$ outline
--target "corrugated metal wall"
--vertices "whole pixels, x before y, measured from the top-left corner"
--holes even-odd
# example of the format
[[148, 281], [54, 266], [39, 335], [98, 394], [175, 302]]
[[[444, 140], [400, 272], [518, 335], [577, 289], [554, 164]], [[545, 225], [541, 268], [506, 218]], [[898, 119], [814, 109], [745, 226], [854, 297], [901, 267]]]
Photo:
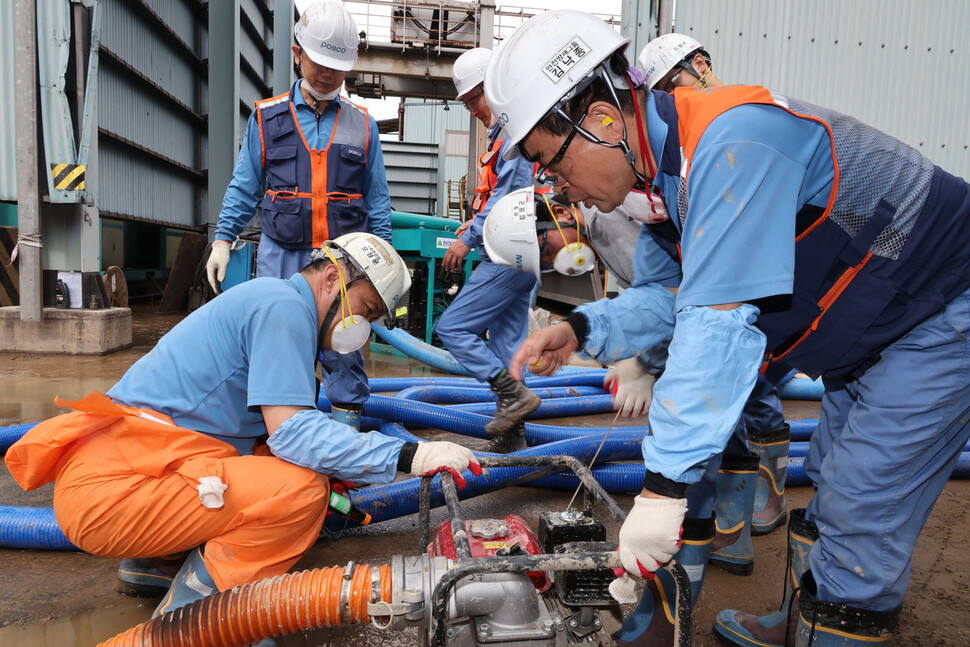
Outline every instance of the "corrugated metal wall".
[[100, 90], [98, 99], [100, 180], [98, 202], [102, 215], [195, 228], [205, 222], [206, 173], [207, 53], [207, 12], [199, 0], [102, 0]]
[[676, 0], [673, 30], [690, 35], [701, 41], [712, 56], [716, 75], [726, 83], [758, 83], [779, 91], [851, 115], [915, 147], [936, 164], [957, 175], [970, 178], [970, 119], [966, 116], [970, 98], [970, 78], [965, 67], [970, 50], [970, 2], [957, 1], [928, 3], [915, 0], [761, 0]]
[[[103, 0], [100, 95], [99, 102], [101, 182], [99, 202], [103, 215], [196, 229], [204, 228], [208, 220], [207, 187], [208, 151], [207, 139], [208, 99], [208, 8], [201, 0]], [[239, 0], [239, 82], [240, 140], [254, 102], [271, 95], [273, 24], [272, 9], [266, 0]]]
[[392, 209], [415, 214], [436, 215], [439, 197], [438, 144], [403, 142], [382, 139], [381, 144], [385, 165]]
[[[415, 99], [406, 102], [404, 117], [404, 137], [407, 142], [434, 144], [442, 143], [442, 147], [438, 164], [439, 192], [438, 197], [439, 203], [438, 216], [447, 217], [445, 201], [447, 200], [446, 191], [447, 181], [451, 180], [455, 184], [468, 172], [467, 151], [461, 156], [447, 155], [444, 146], [447, 131], [467, 132], [469, 124], [469, 112], [461, 105], [451, 101], [447, 111], [440, 102], [431, 102], [423, 103]], [[476, 178], [469, 178], [472, 184], [476, 183]]]

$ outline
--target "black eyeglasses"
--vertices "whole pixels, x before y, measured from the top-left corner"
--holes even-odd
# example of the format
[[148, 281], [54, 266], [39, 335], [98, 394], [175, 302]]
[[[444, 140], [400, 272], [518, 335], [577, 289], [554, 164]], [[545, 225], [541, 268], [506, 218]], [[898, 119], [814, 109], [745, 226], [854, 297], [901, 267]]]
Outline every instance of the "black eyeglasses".
[[484, 93], [483, 89], [479, 89], [478, 91], [470, 95], [462, 97], [460, 100], [465, 107], [470, 110], [470, 105], [478, 100]]
[[571, 128], [562, 145], [556, 154], [544, 165], [540, 165], [535, 174], [535, 182], [543, 184], [555, 185], [558, 181], [558, 177], [550, 173], [548, 168], [559, 164], [562, 160], [567, 150], [578, 131], [577, 127], [571, 123]]

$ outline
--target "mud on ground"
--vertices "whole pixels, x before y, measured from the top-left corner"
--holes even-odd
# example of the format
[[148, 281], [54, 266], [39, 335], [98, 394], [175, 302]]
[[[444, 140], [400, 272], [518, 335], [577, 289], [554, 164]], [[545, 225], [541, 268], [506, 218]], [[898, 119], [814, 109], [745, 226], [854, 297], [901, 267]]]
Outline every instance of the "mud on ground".
[[[127, 597], [118, 592], [117, 560], [79, 553], [0, 549], [0, 647], [90, 647], [149, 618], [158, 600]], [[894, 644], [916, 647], [964, 647], [970, 644], [970, 552], [966, 551], [969, 520], [970, 481], [950, 481], [941, 496], [920, 539], [913, 560], [911, 582]], [[55, 395], [71, 398], [107, 389], [181, 317], [154, 315], [150, 306], [135, 306], [134, 348], [104, 357], [78, 357], [0, 354], [0, 427], [38, 421], [59, 413], [52, 401]], [[754, 574], [742, 578], [711, 567], [695, 612], [695, 646], [706, 647], [720, 644], [710, 629], [717, 612], [727, 607], [771, 613], [780, 603], [785, 562], [785, 531], [780, 529], [765, 537], [755, 538], [756, 564]], [[297, 564], [298, 569], [358, 563], [384, 564], [392, 554], [418, 554], [420, 533], [415, 515], [349, 531], [337, 540], [323, 539]], [[517, 486], [463, 502], [462, 509], [466, 519], [501, 517], [514, 512], [534, 525], [541, 511], [564, 509], [572, 493]], [[380, 643], [386, 647], [417, 645], [416, 630], [393, 633], [356, 625], [345, 629], [320, 630], [278, 639], [281, 646], [345, 647]], [[18, 488], [5, 468], [0, 468], [0, 505], [50, 507], [53, 486], [49, 485], [27, 494]], [[367, 372], [373, 377], [436, 374], [428, 368], [400, 357], [371, 353]], [[819, 403], [785, 402], [788, 418], [816, 418]], [[544, 422], [585, 426], [608, 426], [613, 416], [603, 415]], [[788, 490], [790, 507], [804, 506], [811, 498], [810, 488], [793, 488]], [[459, 440], [479, 450], [485, 442], [433, 431], [427, 437]], [[616, 537], [616, 524], [602, 516], [612, 538]], [[431, 515], [434, 526], [445, 518], [441, 508]], [[633, 497], [617, 497], [621, 507], [629, 508]]]

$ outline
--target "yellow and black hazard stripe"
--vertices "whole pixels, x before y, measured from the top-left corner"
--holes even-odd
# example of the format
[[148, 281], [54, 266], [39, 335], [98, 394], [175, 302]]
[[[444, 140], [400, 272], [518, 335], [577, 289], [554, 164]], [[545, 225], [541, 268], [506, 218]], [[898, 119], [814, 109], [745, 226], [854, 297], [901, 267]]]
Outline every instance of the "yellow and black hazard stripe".
[[0, 306], [6, 307], [19, 305], [19, 273], [17, 265], [11, 262], [10, 258], [17, 241], [17, 229], [10, 227], [0, 227]]
[[63, 190], [84, 190], [85, 186], [85, 175], [86, 165], [69, 164], [63, 163], [61, 164], [51, 164], [51, 173], [53, 180], [54, 189]]

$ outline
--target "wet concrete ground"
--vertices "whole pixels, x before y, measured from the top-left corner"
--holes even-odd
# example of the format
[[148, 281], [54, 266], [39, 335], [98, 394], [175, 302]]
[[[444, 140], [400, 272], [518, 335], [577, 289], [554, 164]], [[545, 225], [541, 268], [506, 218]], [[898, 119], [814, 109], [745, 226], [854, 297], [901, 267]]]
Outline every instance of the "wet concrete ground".
[[[0, 549], [0, 647], [90, 647], [149, 618], [158, 600], [127, 597], [118, 592], [117, 560], [79, 553]], [[970, 644], [970, 555], [966, 549], [969, 518], [970, 481], [951, 481], [946, 487], [919, 542], [913, 561], [913, 573], [895, 644], [919, 647], [963, 647]], [[181, 317], [155, 315], [151, 305], [134, 306], [134, 348], [104, 357], [79, 357], [0, 354], [0, 427], [39, 421], [60, 412], [52, 403], [55, 395], [73, 399], [94, 390], [105, 391]], [[710, 568], [695, 614], [695, 646], [706, 647], [720, 644], [710, 630], [716, 613], [727, 606], [755, 612], [772, 612], [781, 600], [786, 538], [783, 528], [755, 540], [756, 568], [750, 577], [733, 576], [714, 567]], [[419, 532], [417, 514], [346, 532], [339, 540], [321, 539], [295, 568], [299, 569], [358, 563], [383, 564], [394, 554], [418, 554]], [[514, 511], [534, 526], [540, 512], [564, 509], [572, 493], [517, 486], [463, 502], [465, 519], [503, 517]], [[352, 646], [380, 643], [387, 647], [418, 644], [415, 630], [393, 633], [355, 625], [344, 629], [326, 629], [278, 639], [281, 646]], [[20, 490], [4, 467], [0, 471], [0, 505], [50, 507], [52, 484], [27, 494]], [[367, 372], [373, 377], [437, 374], [430, 369], [405, 358], [371, 353]], [[818, 402], [785, 402], [787, 418], [817, 418]], [[541, 422], [608, 427], [613, 415], [597, 415], [565, 420], [549, 419]], [[464, 442], [474, 449], [483, 449], [484, 441], [427, 430], [420, 435]], [[790, 507], [803, 507], [811, 498], [810, 488], [793, 488], [788, 491]], [[612, 539], [616, 538], [617, 525], [601, 515]], [[433, 512], [432, 521], [435, 526], [445, 518], [442, 508]], [[628, 509], [633, 497], [617, 496], [620, 506]]]

